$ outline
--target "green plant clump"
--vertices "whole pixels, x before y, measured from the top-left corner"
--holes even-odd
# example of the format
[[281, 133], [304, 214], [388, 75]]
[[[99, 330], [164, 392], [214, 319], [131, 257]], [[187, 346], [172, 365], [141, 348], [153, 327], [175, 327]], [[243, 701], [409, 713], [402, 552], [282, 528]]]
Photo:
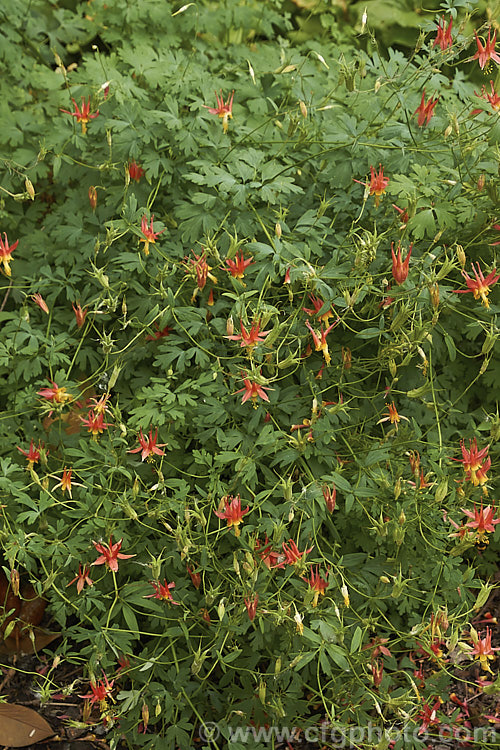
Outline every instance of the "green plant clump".
[[[84, 670], [72, 693], [87, 696], [82, 722], [104, 723], [112, 748], [122, 739], [132, 748], [267, 747], [279, 731], [323, 732], [323, 745], [358, 731], [355, 748], [425, 748], [432, 732], [466, 730], [463, 712], [447, 710], [452, 690], [472, 665], [498, 693], [489, 628], [470, 626], [489, 596], [499, 538], [495, 493], [500, 441], [497, 247], [500, 243], [499, 187], [500, 87], [493, 7], [481, 19], [473, 2], [449, 2], [406, 23], [406, 44], [382, 49], [364, 6], [276, 0], [179, 3], [155, 0], [67, 2], [5, 0], [0, 13], [0, 58], [7, 72], [0, 83], [1, 374], [0, 469], [3, 569], [31, 580], [63, 635], [48, 651]], [[59, 691], [57, 668], [45, 678], [46, 693]]]

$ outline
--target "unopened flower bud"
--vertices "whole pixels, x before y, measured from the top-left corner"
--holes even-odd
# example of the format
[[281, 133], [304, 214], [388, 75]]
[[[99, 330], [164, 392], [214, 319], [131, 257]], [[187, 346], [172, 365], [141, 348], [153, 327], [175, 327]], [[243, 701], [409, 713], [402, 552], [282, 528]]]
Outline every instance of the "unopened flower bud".
[[155, 717], [157, 717], [161, 714], [162, 708], [160, 702], [158, 701], [155, 706]]
[[392, 360], [389, 360], [389, 369], [390, 373], [393, 378], [396, 376], [397, 371], [397, 367], [394, 359], [390, 359]]
[[394, 496], [396, 500], [398, 499], [401, 493], [401, 479], [399, 476], [395, 483], [394, 488]]
[[278, 221], [275, 226], [275, 234], [277, 238], [280, 238], [282, 235], [282, 230], [281, 225]]
[[451, 125], [448, 125], [444, 132], [444, 138], [448, 138], [451, 134], [453, 129]]
[[32, 182], [28, 179], [30, 178], [25, 178], [25, 185], [26, 191], [31, 199], [32, 200], [34, 200], [35, 196], [35, 191]]
[[11, 585], [14, 596], [19, 596], [20, 579], [20, 575], [18, 569], [11, 569], [10, 581]]
[[95, 187], [96, 186], [90, 186], [88, 190], [88, 196], [90, 205], [93, 211], [95, 211], [97, 204], [97, 191]]
[[389, 584], [390, 582], [390, 580], [387, 576], [383, 575], [379, 577], [379, 579], [382, 583]]
[[377, 79], [374, 85], [374, 91], [376, 94], [379, 90], [381, 86], [381, 80], [379, 79]]
[[481, 174], [478, 179], [477, 182], [477, 188], [480, 192], [481, 191], [484, 189], [485, 185], [485, 175], [483, 174]]
[[265, 701], [266, 695], [266, 685], [264, 681], [260, 680], [258, 688], [258, 692], [259, 700], [261, 701], [262, 705], [266, 705]]
[[401, 526], [405, 524], [406, 518], [405, 514], [403, 510], [402, 509], [398, 519], [398, 522]]
[[350, 602], [348, 590], [347, 586], [344, 584], [341, 588], [341, 593], [343, 597], [345, 607], [349, 607], [350, 606]]
[[226, 329], [227, 335], [233, 335], [234, 331], [234, 322], [232, 316], [229, 316], [226, 322]]
[[141, 713], [144, 729], [145, 732], [147, 728], [149, 721], [149, 709], [146, 703], [143, 703]]
[[301, 113], [304, 118], [307, 118], [308, 112], [306, 104], [301, 100], [300, 99], [299, 105]]
[[436, 489], [435, 498], [436, 503], [438, 504], [442, 503], [446, 496], [448, 492], [448, 478], [443, 478]]
[[433, 283], [429, 289], [429, 293], [431, 301], [433, 307], [437, 309], [439, 306], [440, 298], [439, 287], [437, 283]]
[[466, 256], [463, 248], [461, 245], [457, 245], [456, 252], [457, 258], [462, 268], [464, 268], [466, 261]]

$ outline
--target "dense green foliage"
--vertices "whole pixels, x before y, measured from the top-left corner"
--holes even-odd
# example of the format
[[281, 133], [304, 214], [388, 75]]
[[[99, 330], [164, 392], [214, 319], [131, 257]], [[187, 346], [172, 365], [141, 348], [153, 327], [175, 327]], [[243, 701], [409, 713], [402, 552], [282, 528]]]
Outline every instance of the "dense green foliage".
[[[377, 724], [386, 728], [421, 725], [423, 705], [449, 693], [448, 661], [494, 568], [499, 532], [449, 534], [479, 503], [494, 505], [498, 458], [498, 291], [491, 281], [490, 306], [466, 293], [465, 273], [494, 271], [499, 219], [499, 111], [485, 95], [499, 87], [495, 61], [486, 78], [479, 70], [473, 29], [489, 34], [473, 3], [446, 3], [446, 20], [454, 18], [452, 48], [435, 46], [437, 13], [416, 14], [410, 5], [399, 18], [404, 37], [373, 34], [372, 5], [393, 14], [391, 3], [374, 3], [348, 7], [274, 1], [175, 4], [153, 0], [54, 4], [5, 0], [1, 13], [0, 56], [8, 72], [1, 84], [0, 228], [16, 246], [0, 287], [2, 545], [5, 570], [19, 569], [35, 583], [65, 635], [56, 649], [63, 659], [89, 666], [89, 680], [114, 679], [114, 704], [95, 703], [93, 718], [103, 715], [116, 740], [124, 732], [131, 747], [189, 748], [204, 722], [218, 721], [221, 748], [231, 726], [310, 726], [324, 719], [336, 726]], [[91, 566], [110, 539], [123, 540], [118, 568], [89, 567], [93, 584], [76, 593], [77, 566]], [[493, 463], [485, 481], [459, 463], [474, 437]], [[229, 495], [249, 509], [236, 531], [217, 517]], [[419, 646], [435, 665], [417, 690], [414, 661]], [[136, 437], [157, 432], [158, 452], [142, 462]], [[283, 565], [288, 539], [309, 552], [294, 565]], [[234, 339], [258, 324], [267, 333], [255, 347]], [[320, 599], [308, 585], [313, 564], [328, 585]], [[90, 434], [96, 403], [108, 394], [98, 434]], [[31, 441], [44, 446], [28, 473], [24, 455]], [[395, 279], [391, 247], [410, 261]], [[391, 655], [374, 655], [373, 638], [386, 638]], [[71, 99], [94, 115], [83, 128]], [[432, 107], [419, 125], [418, 111], [423, 90]], [[223, 99], [226, 117], [214, 116], [215, 90]], [[250, 261], [240, 279], [230, 271], [242, 257]], [[61, 486], [64, 469], [72, 471], [73, 493]], [[327, 508], [328, 489], [337, 491], [335, 511]], [[42, 294], [49, 312], [35, 306], [33, 294]], [[326, 347], [314, 341], [331, 325]], [[388, 180], [374, 187], [380, 168]], [[72, 305], [87, 314], [77, 321]]]

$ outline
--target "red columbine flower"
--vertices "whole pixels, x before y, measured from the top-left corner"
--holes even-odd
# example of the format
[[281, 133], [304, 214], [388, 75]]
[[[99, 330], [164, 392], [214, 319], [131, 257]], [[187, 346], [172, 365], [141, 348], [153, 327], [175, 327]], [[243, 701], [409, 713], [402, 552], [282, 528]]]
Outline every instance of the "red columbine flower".
[[464, 278], [465, 278], [468, 289], [464, 290], [452, 290], [456, 293], [467, 293], [472, 292], [475, 300], [482, 299], [482, 304], [489, 308], [489, 302], [487, 298], [490, 291], [490, 287], [497, 282], [500, 277], [500, 275], [496, 275], [496, 269], [493, 269], [485, 278], [478, 262], [477, 265], [477, 271], [473, 263], [470, 263], [476, 279], [474, 281], [463, 269], [461, 273]]
[[156, 445], [158, 430], [157, 428], [153, 437], [152, 433], [152, 428], [150, 428], [148, 439], [145, 438], [141, 428], [138, 435], [140, 447], [126, 452], [131, 453], [136, 453], [141, 452], [141, 460], [143, 461], [152, 454], [163, 456], [166, 453], [159, 448], [166, 446], [168, 444], [162, 444]]
[[[476, 96], [485, 100], [489, 102], [494, 112], [498, 112], [500, 115], [500, 95], [496, 91], [494, 86], [494, 82], [490, 79], [491, 94], [487, 92], [485, 87], [483, 84], [481, 91], [483, 92], [480, 94], [474, 92]], [[478, 109], [474, 109], [471, 114], [474, 115], [479, 113], [484, 110]]]
[[53, 487], [52, 491], [54, 491], [58, 488], [61, 487], [63, 493], [67, 491], [70, 498], [72, 498], [72, 485], [80, 486], [84, 486], [83, 485], [72, 481], [72, 473], [73, 469], [64, 468], [63, 473], [62, 480]]
[[325, 594], [325, 591], [328, 587], [328, 582], [320, 576], [319, 569], [319, 564], [315, 568], [311, 565], [309, 578], [301, 576], [302, 580], [309, 584], [310, 589], [314, 591], [314, 596], [312, 604], [313, 608], [317, 606], [319, 596]]
[[92, 114], [90, 112], [90, 97], [89, 95], [87, 103], [82, 95], [81, 99], [82, 103], [81, 111], [74, 98], [71, 99], [74, 106], [74, 113], [67, 110], [61, 109], [62, 112], [70, 115], [76, 117], [78, 123], [81, 123], [82, 129], [82, 133], [85, 134], [87, 130], [87, 123], [92, 119], [96, 118], [99, 114], [99, 110]]
[[[461, 439], [460, 444], [462, 455], [462, 459], [451, 459], [462, 463], [466, 474], [466, 479], [472, 482], [474, 486], [478, 486], [479, 484], [483, 484], [487, 481], [486, 472], [489, 468], [491, 464], [491, 460], [487, 458], [489, 444], [478, 452], [476, 437], [469, 441], [469, 451], [465, 447], [465, 441]], [[487, 460], [483, 463], [483, 459]]]
[[123, 539], [121, 539], [113, 545], [112, 540], [112, 536], [110, 536], [109, 545], [101, 542], [93, 542], [94, 547], [101, 554], [91, 565], [100, 565], [105, 564], [111, 571], [116, 572], [118, 571], [118, 559], [128, 559], [134, 557], [136, 554], [127, 555], [120, 553]]
[[106, 392], [106, 394], [102, 396], [98, 399], [96, 397], [92, 397], [90, 400], [93, 409], [96, 414], [103, 414], [107, 411], [109, 411], [109, 407], [107, 406], [107, 402], [110, 398], [110, 394]]
[[67, 584], [67, 587], [77, 582], [77, 594], [80, 594], [86, 584], [91, 587], [93, 586], [93, 582], [89, 575], [90, 570], [90, 566], [85, 565], [83, 571], [80, 563], [78, 575]]
[[259, 597], [257, 592], [252, 599], [249, 597], [244, 599], [244, 601], [250, 621], [252, 621], [255, 619]]
[[65, 387], [58, 387], [55, 381], [49, 380], [49, 382], [52, 383], [53, 388], [44, 388], [36, 393], [49, 401], [53, 401], [55, 403], [62, 404], [74, 397], [67, 393]]
[[482, 501], [479, 510], [474, 505], [474, 512], [472, 512], [462, 508], [462, 512], [472, 520], [466, 523], [465, 527], [476, 531], [477, 535], [482, 536], [485, 534], [494, 532], [494, 526], [500, 522], [500, 518], [494, 518], [496, 511], [496, 507], [488, 505], [484, 510]]
[[130, 179], [139, 182], [142, 177], [144, 176], [145, 172], [143, 168], [134, 160], [129, 162], [127, 167]]
[[435, 726], [439, 724], [440, 720], [437, 716], [437, 712], [440, 707], [442, 702], [439, 696], [432, 707], [426, 702], [424, 703], [421, 710], [418, 714], [418, 718], [423, 720], [420, 728], [418, 734], [422, 734], [430, 726]]
[[89, 410], [87, 418], [80, 417], [82, 423], [88, 427], [88, 432], [91, 433], [94, 440], [97, 440], [99, 435], [106, 429], [110, 426], [109, 424], [104, 422], [104, 416], [102, 412], [96, 414], [93, 409]]
[[475, 34], [477, 46], [477, 53], [468, 61], [472, 61], [478, 59], [481, 70], [488, 69], [492, 60], [500, 64], [500, 56], [495, 52], [496, 36], [497, 33], [495, 29], [494, 35], [492, 40], [490, 40], [491, 28], [488, 29], [488, 37], [484, 47], [475, 30]]
[[206, 105], [202, 105], [209, 110], [209, 114], [217, 115], [222, 118], [223, 132], [226, 133], [228, 129], [228, 120], [232, 118], [232, 110], [234, 94], [234, 89], [228, 98], [227, 103], [224, 103], [222, 92], [220, 89], [220, 98], [216, 91], [215, 93], [217, 106], [213, 108]]
[[149, 334], [145, 337], [147, 341], [153, 341], [158, 340], [164, 337], [166, 337], [172, 332], [173, 328], [167, 325], [161, 330], [158, 323], [153, 323], [153, 329], [155, 330], [155, 334]]
[[36, 293], [32, 295], [30, 295], [30, 297], [40, 308], [43, 311], [47, 314], [49, 314], [49, 309], [46, 302], [45, 301], [40, 293]]
[[234, 341], [241, 341], [241, 347], [247, 347], [252, 348], [258, 344], [264, 343], [264, 338], [272, 331], [260, 331], [260, 320], [258, 320], [253, 322], [249, 331], [247, 331], [241, 320], [240, 323], [241, 335], [229, 335], [225, 337]]
[[312, 328], [308, 319], [305, 324], [312, 334], [316, 352], [317, 351], [322, 351], [326, 364], [329, 365], [331, 360], [326, 339], [326, 337], [331, 330], [337, 325], [338, 321], [336, 321], [325, 330], [323, 330], [323, 326], [321, 326], [319, 333]]
[[164, 579], [164, 583], [162, 585], [159, 581], [150, 583], [155, 588], [155, 593], [147, 596], [144, 598], [155, 598], [163, 600], [168, 601], [175, 605], [180, 605], [180, 603], [173, 600], [172, 593], [171, 595], [170, 589], [175, 588], [175, 582], [167, 583], [166, 579]]
[[421, 102], [419, 106], [414, 112], [414, 114], [418, 113], [418, 118], [417, 123], [420, 128], [424, 125], [428, 125], [430, 120], [434, 114], [434, 108], [440, 97], [434, 98], [433, 100], [431, 96], [428, 100], [426, 104], [425, 99], [425, 88], [422, 94]]
[[90, 700], [91, 705], [98, 702], [103, 710], [106, 706], [106, 698], [111, 697], [111, 693], [114, 683], [114, 679], [110, 682], [103, 671], [103, 679], [96, 682], [92, 681], [90, 683], [91, 693], [79, 696], [79, 697]]
[[304, 312], [311, 316], [315, 315], [318, 316], [318, 320], [325, 323], [325, 325], [329, 325], [329, 320], [334, 314], [330, 307], [327, 311], [320, 314], [320, 312], [323, 307], [325, 303], [321, 298], [317, 298], [314, 294], [309, 294], [309, 299], [310, 299], [314, 309], [302, 308]]
[[378, 420], [377, 424], [380, 424], [382, 422], [389, 421], [394, 425], [397, 432], [399, 422], [403, 419], [409, 422], [408, 418], [398, 413], [394, 401], [392, 403], [387, 405], [388, 411], [388, 415]]
[[18, 446], [16, 446], [19, 451], [27, 458], [28, 462], [28, 467], [29, 469], [33, 468], [34, 463], [38, 462], [40, 459], [40, 451], [43, 447], [43, 443], [39, 443], [37, 448], [35, 448], [33, 439], [31, 439], [29, 449], [27, 452]]
[[208, 265], [206, 250], [202, 248], [203, 251], [201, 255], [198, 255], [192, 250], [195, 259], [185, 258], [184, 266], [186, 267], [186, 272], [196, 279], [197, 287], [194, 291], [191, 300], [193, 303], [199, 291], [202, 291], [205, 287], [208, 277], [213, 283], [217, 284], [218, 282], [217, 278], [211, 273], [212, 267]]
[[474, 648], [469, 654], [474, 655], [479, 659], [482, 669], [493, 674], [487, 661], [495, 658], [494, 652], [500, 649], [500, 647], [492, 647], [491, 642], [491, 629], [487, 627], [485, 637], [482, 639], [478, 639], [477, 635], [473, 638], [474, 644]]
[[401, 224], [405, 225], [408, 223], [409, 219], [408, 213], [406, 208], [404, 209], [399, 208], [396, 204], [392, 204], [392, 207], [396, 210], [397, 210], [400, 215], [400, 220]]
[[195, 572], [188, 566], [187, 567], [187, 571], [192, 581], [192, 582], [196, 589], [200, 589], [199, 588], [201, 584], [201, 578], [200, 574]]
[[281, 569], [285, 567], [284, 559], [282, 554], [271, 549], [271, 544], [266, 533], [263, 545], [257, 538], [255, 542], [254, 549], [268, 569], [272, 569], [277, 568]]
[[152, 215], [150, 221], [150, 225], [148, 225], [147, 216], [143, 215], [141, 222], [141, 230], [144, 236], [143, 238], [140, 238], [139, 242], [143, 242], [145, 243], [143, 248], [145, 255], [149, 255], [149, 244], [155, 244], [157, 238], [166, 231], [166, 228], [159, 232], [155, 232], [153, 227], [154, 215]]
[[331, 490], [325, 483], [322, 488], [323, 494], [327, 508], [330, 513], [334, 513], [333, 512], [336, 506], [336, 488], [333, 483]]
[[254, 408], [257, 408], [257, 400], [260, 396], [264, 401], [269, 402], [269, 398], [265, 392], [267, 390], [273, 390], [273, 389], [259, 385], [258, 383], [247, 378], [243, 377], [244, 387], [235, 392], [235, 395], [244, 392], [241, 403], [244, 404], [250, 399], [252, 400]]
[[229, 527], [234, 526], [235, 535], [238, 537], [240, 534], [239, 524], [243, 522], [243, 516], [249, 512], [249, 505], [243, 511], [241, 508], [241, 499], [239, 493], [236, 497], [228, 496], [223, 497], [220, 504], [224, 503], [224, 511], [216, 510], [214, 512], [217, 517], [221, 519], [227, 520], [227, 526]]
[[437, 34], [433, 44], [433, 48], [438, 45], [439, 45], [442, 51], [446, 51], [448, 48], [453, 46], [453, 42], [451, 34], [453, 21], [453, 18], [450, 17], [449, 25], [446, 28], [446, 20], [444, 16], [442, 16], [440, 21], [438, 24]]
[[285, 556], [285, 560], [288, 565], [293, 565], [297, 562], [301, 560], [303, 556], [309, 553], [313, 548], [306, 549], [302, 552], [300, 552], [294, 540], [290, 538], [288, 545], [284, 542], [282, 544], [282, 548]]
[[86, 317], [88, 311], [88, 307], [82, 309], [80, 303], [75, 304], [71, 304], [76, 318], [77, 327], [80, 328], [84, 325]]
[[18, 240], [10, 247], [6, 233], [4, 233], [4, 238], [3, 242], [0, 235], [0, 261], [3, 265], [3, 270], [6, 276], [10, 277], [11, 275], [10, 263], [12, 259], [12, 254], [17, 247], [20, 240]]
[[227, 265], [224, 270], [229, 271], [234, 278], [243, 279], [245, 271], [248, 266], [255, 263], [253, 260], [253, 256], [245, 260], [242, 250], [239, 250], [239, 256], [237, 251], [236, 255], [234, 260], [230, 259], [226, 259]]
[[392, 274], [395, 281], [398, 285], [402, 284], [407, 279], [409, 270], [409, 263], [412, 251], [413, 244], [410, 245], [406, 259], [402, 261], [402, 252], [401, 245], [398, 241], [397, 253], [397, 257], [394, 252], [394, 243], [391, 243], [392, 265]]

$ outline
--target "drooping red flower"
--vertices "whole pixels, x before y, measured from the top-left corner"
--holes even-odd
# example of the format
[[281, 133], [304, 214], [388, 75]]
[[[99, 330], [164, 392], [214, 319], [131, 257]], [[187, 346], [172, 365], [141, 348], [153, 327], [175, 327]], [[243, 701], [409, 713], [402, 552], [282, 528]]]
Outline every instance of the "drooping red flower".
[[488, 297], [491, 287], [500, 279], [500, 275], [496, 275], [496, 267], [485, 278], [478, 262], [477, 265], [477, 271], [473, 263], [470, 263], [476, 279], [472, 279], [465, 270], [461, 271], [463, 277], [465, 278], [468, 289], [464, 290], [452, 290], [456, 293], [467, 293], [472, 292], [475, 300], [482, 299], [482, 304], [489, 308], [489, 302]]
[[494, 518], [496, 511], [496, 507], [488, 505], [484, 510], [482, 501], [479, 511], [474, 505], [474, 511], [472, 512], [462, 508], [462, 512], [471, 520], [465, 524], [465, 527], [475, 531], [479, 535], [481, 536], [487, 533], [492, 533], [496, 524], [500, 523], [500, 518]]
[[112, 690], [114, 683], [113, 679], [110, 683], [105, 673], [103, 671], [103, 680], [93, 681], [90, 682], [91, 693], [79, 696], [84, 699], [89, 699], [91, 704], [92, 705], [98, 702], [102, 708], [106, 708], [106, 699], [111, 697]]
[[301, 576], [302, 580], [306, 582], [314, 593], [312, 607], [317, 607], [319, 596], [325, 594], [325, 591], [328, 587], [328, 581], [322, 578], [319, 572], [319, 565], [311, 566], [309, 578]]
[[202, 248], [202, 254], [198, 255], [192, 250], [194, 256], [194, 260], [191, 258], [185, 258], [184, 265], [186, 269], [186, 272], [195, 278], [197, 285], [192, 296], [191, 300], [193, 303], [198, 293], [204, 289], [208, 278], [215, 284], [218, 284], [218, 279], [211, 273], [212, 267], [208, 265], [206, 249]]
[[429, 704], [429, 702], [424, 702], [421, 709], [417, 715], [422, 721], [418, 734], [422, 734], [430, 726], [435, 726], [439, 724], [440, 720], [437, 716], [437, 712], [440, 707], [442, 702], [439, 696], [432, 707]]
[[400, 215], [400, 221], [402, 225], [406, 225], [409, 221], [409, 217], [408, 212], [406, 208], [404, 209], [399, 208], [396, 204], [392, 204], [392, 206]]
[[149, 334], [145, 337], [147, 341], [155, 341], [168, 336], [172, 332], [173, 328], [168, 325], [161, 329], [160, 328], [158, 323], [154, 323], [153, 328], [155, 332], [154, 334]]
[[434, 108], [440, 97], [436, 97], [434, 100], [431, 96], [426, 103], [425, 100], [425, 88], [422, 93], [421, 103], [420, 104], [415, 111], [414, 114], [418, 114], [418, 118], [417, 123], [420, 128], [424, 125], [428, 125], [430, 120], [434, 114]]
[[433, 44], [433, 49], [438, 44], [443, 52], [452, 47], [453, 43], [451, 32], [452, 30], [453, 19], [451, 16], [447, 27], [446, 26], [446, 20], [444, 16], [442, 16], [438, 24], [437, 34]]
[[377, 424], [379, 424], [386, 421], [390, 421], [390, 423], [395, 425], [396, 432], [398, 429], [399, 422], [403, 419], [409, 421], [407, 417], [399, 414], [395, 405], [394, 400], [391, 404], [387, 404], [388, 411], [388, 415], [378, 420]]
[[247, 597], [249, 598], [244, 598], [244, 601], [250, 621], [252, 621], [255, 619], [259, 597], [258, 593], [256, 593], [253, 598]]
[[325, 483], [322, 488], [323, 494], [327, 508], [330, 513], [334, 513], [333, 512], [336, 506], [336, 488], [334, 483], [331, 490]]
[[155, 590], [155, 593], [147, 596], [144, 598], [154, 598], [163, 600], [171, 603], [175, 605], [180, 605], [179, 602], [174, 601], [170, 590], [175, 588], [175, 582], [167, 583], [166, 579], [164, 579], [164, 583], [162, 585], [159, 581], [153, 582], [152, 580], [151, 584]]
[[315, 347], [315, 351], [322, 351], [326, 364], [329, 365], [331, 360], [331, 356], [329, 353], [328, 344], [326, 338], [329, 333], [337, 324], [338, 320], [333, 323], [324, 331], [322, 324], [319, 333], [313, 329], [308, 320], [306, 320], [305, 324], [312, 334]]
[[407, 279], [409, 270], [409, 265], [413, 244], [410, 244], [407, 256], [403, 262], [402, 257], [402, 250], [401, 245], [398, 241], [397, 256], [394, 252], [394, 243], [391, 243], [392, 265], [392, 274], [395, 281], [398, 285], [402, 284]]
[[87, 125], [91, 119], [95, 119], [99, 114], [99, 110], [92, 114], [90, 112], [90, 95], [86, 103], [85, 99], [82, 95], [81, 99], [82, 103], [81, 110], [73, 97], [72, 100], [74, 107], [74, 111], [72, 112], [62, 109], [60, 111], [75, 117], [78, 123], [81, 123], [83, 135], [87, 132]]
[[302, 557], [312, 551], [313, 547], [306, 549], [302, 552], [299, 551], [297, 545], [293, 539], [289, 539], [288, 545], [284, 542], [282, 543], [282, 547], [285, 557], [286, 564], [293, 565], [299, 561], [301, 561]]
[[227, 134], [228, 128], [228, 120], [233, 118], [232, 111], [234, 93], [234, 89], [228, 98], [227, 102], [225, 104], [222, 93], [220, 89], [220, 96], [215, 92], [217, 107], [210, 107], [207, 105], [202, 105], [209, 110], [209, 114], [217, 115], [222, 118], [223, 132]]
[[82, 308], [79, 302], [76, 305], [72, 303], [72, 306], [75, 316], [77, 327], [80, 328], [84, 325], [86, 317], [88, 311], [88, 307]]
[[243, 516], [249, 512], [249, 506], [242, 510], [241, 507], [241, 499], [239, 493], [236, 497], [230, 496], [226, 496], [222, 499], [221, 504], [224, 503], [224, 510], [214, 510], [215, 515], [219, 518], [227, 521], [228, 529], [232, 526], [234, 527], [235, 536], [239, 537], [240, 533], [239, 525], [243, 520]]
[[187, 571], [192, 581], [192, 582], [196, 589], [200, 589], [199, 588], [201, 584], [201, 576], [199, 573], [195, 572], [188, 566], [187, 567]]
[[149, 255], [149, 244], [155, 244], [157, 238], [167, 230], [165, 228], [159, 232], [154, 232], [154, 215], [152, 215], [150, 220], [150, 224], [148, 226], [147, 216], [143, 214], [141, 222], [141, 231], [144, 236], [143, 238], [140, 238], [139, 242], [143, 242], [144, 246], [143, 248], [145, 255]]
[[305, 313], [311, 316], [316, 315], [318, 318], [318, 320], [324, 323], [328, 326], [329, 320], [334, 314], [330, 306], [327, 311], [322, 313], [320, 312], [325, 304], [323, 300], [317, 297], [313, 294], [309, 294], [309, 298], [313, 306], [313, 309], [306, 308], [304, 307], [302, 308]]
[[229, 335], [225, 337], [234, 341], [241, 341], [241, 347], [247, 347], [251, 349], [258, 344], [263, 343], [266, 336], [271, 332], [270, 330], [264, 331], [260, 331], [260, 320], [258, 320], [253, 322], [249, 332], [245, 327], [242, 321], [240, 321], [240, 325], [241, 335]]
[[250, 399], [252, 400], [254, 408], [257, 408], [257, 400], [260, 396], [264, 401], [269, 402], [269, 398], [265, 392], [267, 390], [273, 390], [261, 385], [247, 377], [243, 377], [244, 387], [235, 392], [235, 395], [244, 392], [241, 403], [244, 404]]
[[104, 415], [102, 412], [96, 413], [93, 409], [89, 410], [87, 418], [80, 417], [82, 424], [88, 427], [88, 432], [92, 434], [92, 439], [97, 440], [99, 435], [111, 425], [104, 422]]
[[282, 554], [271, 549], [271, 544], [266, 533], [263, 544], [257, 538], [254, 547], [259, 556], [268, 569], [272, 569], [276, 568], [281, 569], [285, 567], [284, 558]]
[[252, 256], [247, 259], [244, 258], [243, 251], [241, 250], [237, 252], [234, 259], [226, 259], [227, 267], [226, 265], [225, 270], [229, 271], [234, 278], [243, 279], [245, 271], [248, 266], [255, 263]]
[[166, 455], [164, 451], [160, 450], [160, 448], [165, 446], [168, 444], [156, 444], [158, 434], [158, 430], [157, 428], [153, 437], [152, 432], [152, 428], [150, 428], [149, 435], [147, 439], [143, 435], [142, 429], [140, 429], [138, 436], [140, 447], [126, 452], [131, 453], [136, 453], [141, 452], [141, 460], [143, 461], [152, 454], [161, 456]]
[[49, 309], [44, 299], [40, 293], [37, 293], [30, 295], [30, 298], [39, 306], [41, 310], [47, 314], [49, 314]]
[[34, 464], [40, 460], [40, 451], [43, 447], [43, 443], [39, 443], [37, 448], [35, 448], [33, 439], [31, 439], [30, 444], [28, 451], [24, 450], [18, 446], [16, 446], [19, 451], [27, 458], [28, 462], [28, 468], [32, 469]]
[[470, 654], [471, 656], [475, 656], [479, 659], [482, 669], [491, 673], [492, 672], [487, 661], [495, 658], [495, 651], [500, 650], [500, 647], [492, 647], [491, 640], [492, 634], [491, 629], [487, 627], [485, 637], [481, 639], [476, 636], [476, 640], [474, 642], [474, 647]]
[[490, 39], [491, 32], [491, 28], [488, 29], [488, 37], [484, 45], [478, 36], [476, 31], [474, 32], [476, 37], [477, 51], [469, 61], [478, 60], [481, 70], [489, 68], [491, 61], [495, 61], [496, 63], [500, 63], [500, 57], [495, 50], [497, 32], [495, 29], [493, 39]]
[[70, 393], [68, 394], [65, 387], [58, 387], [57, 383], [49, 379], [49, 381], [53, 387], [51, 388], [44, 388], [36, 393], [41, 396], [47, 400], [58, 404], [62, 404], [69, 400], [73, 398]]
[[[500, 114], [500, 95], [497, 93], [492, 80], [490, 80], [491, 93], [488, 92], [483, 84], [480, 94], [474, 92], [476, 96], [485, 100], [491, 105], [493, 111]], [[483, 109], [474, 109], [471, 114], [474, 115], [480, 113]]]
[[77, 582], [77, 594], [80, 594], [86, 584], [91, 587], [93, 586], [93, 582], [89, 576], [90, 570], [90, 566], [85, 565], [83, 571], [80, 563], [78, 575], [67, 584], [67, 587]]
[[141, 178], [146, 174], [144, 170], [135, 160], [131, 160], [133, 161], [129, 162], [127, 167], [130, 179], [139, 182]]
[[10, 265], [12, 258], [12, 254], [17, 247], [20, 240], [17, 240], [13, 245], [9, 246], [8, 238], [6, 233], [4, 233], [4, 238], [3, 242], [0, 235], [0, 261], [3, 265], [3, 270], [6, 276], [11, 277], [11, 270]]
[[64, 468], [62, 478], [52, 489], [53, 492], [60, 487], [63, 493], [67, 491], [70, 498], [72, 498], [72, 485], [80, 486], [84, 486], [81, 483], [72, 482], [72, 475], [73, 469]]
[[[466, 474], [466, 479], [472, 482], [474, 486], [478, 486], [479, 484], [483, 484], [487, 481], [486, 472], [489, 468], [491, 464], [491, 459], [487, 458], [487, 454], [489, 449], [489, 443], [485, 448], [478, 450], [476, 437], [469, 441], [469, 451], [465, 447], [465, 441], [461, 439], [460, 444], [462, 455], [462, 459], [453, 458], [452, 460], [462, 463]], [[480, 476], [477, 475], [481, 472]]]
[[120, 552], [123, 540], [121, 539], [113, 545], [112, 538], [110, 535], [109, 544], [101, 542], [93, 542], [94, 548], [101, 554], [91, 565], [101, 565], [105, 564], [107, 568], [114, 572], [118, 572], [118, 560], [131, 558], [135, 556], [135, 554], [126, 555]]

